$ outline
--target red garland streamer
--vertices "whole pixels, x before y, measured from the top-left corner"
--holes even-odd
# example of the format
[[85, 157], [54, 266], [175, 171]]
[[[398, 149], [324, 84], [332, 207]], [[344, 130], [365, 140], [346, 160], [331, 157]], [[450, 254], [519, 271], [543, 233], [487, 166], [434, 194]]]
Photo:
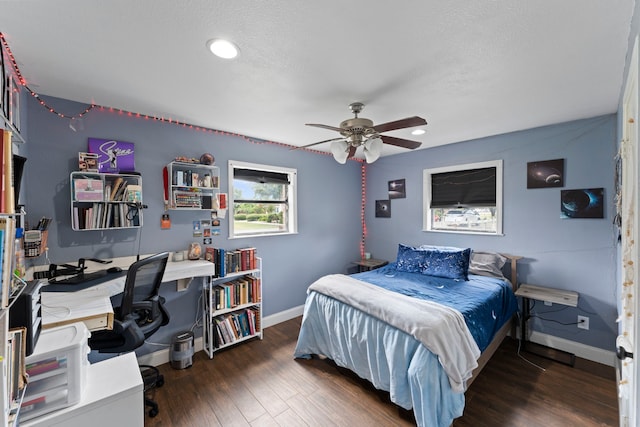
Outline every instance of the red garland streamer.
[[[3, 33], [0, 31], [0, 41], [8, 55], [19, 81], [20, 85], [26, 88], [31, 96], [38, 100], [38, 102], [50, 112], [61, 118], [71, 119], [76, 118], [80, 118], [95, 108], [99, 108], [100, 111], [116, 112], [119, 114], [125, 114], [130, 117], [149, 119], [160, 122], [173, 124], [194, 130], [212, 133], [218, 135], [238, 137], [248, 142], [256, 144], [262, 144], [267, 143], [291, 149], [300, 149], [309, 152], [325, 155], [331, 155], [333, 154], [321, 151], [268, 140], [256, 140], [241, 134], [222, 131], [204, 127], [196, 126], [170, 118], [160, 117], [132, 112], [125, 110], [102, 106], [93, 103], [82, 112], [75, 115], [68, 115], [57, 111], [41, 99], [39, 95], [28, 87], [25, 79], [20, 72], [17, 62], [9, 46]], [[352, 158], [352, 161], [362, 162], [365, 160]]]
[[367, 232], [365, 217], [366, 197], [366, 163], [362, 162], [361, 165], [361, 217], [362, 233], [360, 245], [360, 251], [361, 259], [364, 259], [365, 247]]
[[[73, 115], [69, 115], [57, 112], [54, 108], [50, 106], [35, 92], [28, 87], [25, 79], [22, 75], [14, 56], [9, 46], [3, 33], [0, 31], [0, 40], [16, 73], [19, 82], [29, 93], [33, 97], [45, 108], [50, 112], [61, 118], [70, 119], [81, 118], [92, 110], [97, 107], [100, 111], [117, 112], [122, 115], [125, 114], [130, 117], [149, 119], [160, 122], [173, 124], [194, 130], [212, 133], [218, 135], [237, 137], [254, 144], [260, 144], [267, 143], [293, 149], [301, 149], [305, 151], [325, 155], [331, 155], [333, 154], [313, 149], [298, 147], [283, 143], [267, 140], [256, 140], [241, 134], [223, 131], [197, 126], [169, 118], [152, 116], [109, 107], [100, 106], [93, 103], [80, 113]], [[356, 161], [361, 163], [361, 190], [362, 194], [361, 207], [361, 214], [362, 234], [360, 244], [360, 253], [361, 259], [364, 259], [365, 245], [367, 233], [365, 218], [366, 196], [366, 164], [363, 159], [357, 159], [353, 158], [348, 160]]]

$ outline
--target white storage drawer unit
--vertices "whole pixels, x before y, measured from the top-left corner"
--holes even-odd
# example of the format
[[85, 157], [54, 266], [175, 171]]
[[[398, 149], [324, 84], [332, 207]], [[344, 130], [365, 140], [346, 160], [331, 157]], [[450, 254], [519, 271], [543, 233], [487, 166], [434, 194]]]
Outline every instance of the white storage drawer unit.
[[33, 353], [25, 359], [27, 373], [29, 377], [25, 395], [18, 418], [23, 422], [46, 413], [70, 406], [76, 403], [80, 400], [85, 386], [89, 352], [88, 341], [90, 334], [83, 322], [76, 323], [42, 331]]

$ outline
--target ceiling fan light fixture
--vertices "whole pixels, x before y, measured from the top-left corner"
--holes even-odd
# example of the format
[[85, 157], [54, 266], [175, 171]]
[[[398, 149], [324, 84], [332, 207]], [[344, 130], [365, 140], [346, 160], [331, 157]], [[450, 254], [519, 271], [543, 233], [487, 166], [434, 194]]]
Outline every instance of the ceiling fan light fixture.
[[344, 140], [336, 140], [331, 145], [331, 151], [336, 161], [341, 164], [345, 164], [349, 154], [349, 144]]
[[237, 46], [233, 43], [227, 40], [221, 39], [210, 39], [206, 44], [208, 49], [215, 55], [221, 58], [226, 59], [232, 59], [238, 56], [239, 50]]
[[376, 161], [380, 156], [383, 146], [383, 142], [381, 138], [377, 137], [372, 139], [367, 140], [364, 144], [364, 152], [365, 158], [367, 163], [372, 163]]
[[411, 132], [412, 135], [422, 135], [426, 133], [427, 132], [423, 129], [416, 129]]

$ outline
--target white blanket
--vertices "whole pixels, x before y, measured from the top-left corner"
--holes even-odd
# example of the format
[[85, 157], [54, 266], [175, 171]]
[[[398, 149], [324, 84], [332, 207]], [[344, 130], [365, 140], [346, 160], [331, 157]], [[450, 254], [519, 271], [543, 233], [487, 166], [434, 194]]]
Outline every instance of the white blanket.
[[452, 389], [458, 392], [465, 392], [466, 382], [471, 376], [473, 369], [478, 366], [477, 361], [480, 351], [460, 312], [440, 304], [407, 296], [340, 274], [321, 277], [309, 287], [308, 291], [314, 291], [336, 299], [385, 322], [411, 335], [437, 356], [449, 378]]

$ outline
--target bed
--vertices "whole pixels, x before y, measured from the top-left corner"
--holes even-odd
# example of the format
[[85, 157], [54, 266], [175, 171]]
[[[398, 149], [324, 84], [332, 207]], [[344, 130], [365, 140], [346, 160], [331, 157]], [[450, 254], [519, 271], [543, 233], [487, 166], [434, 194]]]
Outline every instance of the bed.
[[[310, 359], [314, 355], [322, 355], [370, 382], [378, 389], [389, 392], [390, 400], [404, 409], [412, 410], [419, 426], [450, 426], [454, 419], [462, 415], [465, 401], [464, 392], [495, 351], [512, 326], [512, 317], [518, 309], [512, 283], [516, 282], [518, 257], [490, 252], [475, 252], [468, 248], [425, 246], [414, 247], [400, 244], [396, 261], [376, 270], [348, 275], [335, 274], [322, 277], [309, 287], [294, 357]], [[506, 269], [511, 280], [503, 275]]]

